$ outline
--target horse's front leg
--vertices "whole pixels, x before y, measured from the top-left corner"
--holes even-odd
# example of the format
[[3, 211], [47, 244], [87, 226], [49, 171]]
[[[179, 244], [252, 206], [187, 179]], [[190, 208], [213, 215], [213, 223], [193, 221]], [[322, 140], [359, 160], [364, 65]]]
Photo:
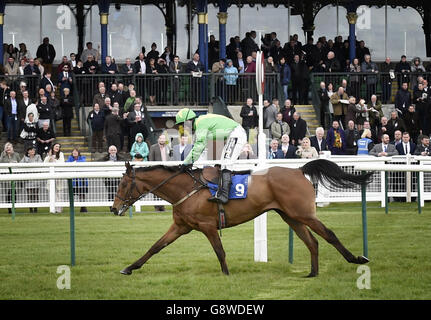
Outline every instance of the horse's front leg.
[[199, 224], [200, 231], [204, 233], [210, 242], [219, 260], [221, 267], [222, 271], [224, 274], [229, 275], [229, 273], [225, 258], [225, 251], [224, 251], [220, 237], [219, 238], [217, 227], [214, 227], [216, 226], [210, 224], [202, 223], [203, 224]]
[[143, 264], [147, 262], [152, 256], [174, 241], [182, 235], [189, 233], [192, 229], [191, 227], [185, 224], [180, 225], [174, 222], [169, 229], [141, 258], [132, 264], [121, 271], [121, 273], [127, 275], [131, 275], [133, 270], [141, 268]]

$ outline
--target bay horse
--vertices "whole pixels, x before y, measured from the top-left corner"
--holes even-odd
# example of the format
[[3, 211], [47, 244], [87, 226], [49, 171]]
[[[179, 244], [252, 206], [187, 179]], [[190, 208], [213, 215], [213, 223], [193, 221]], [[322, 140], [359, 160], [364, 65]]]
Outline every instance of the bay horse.
[[[342, 245], [334, 233], [316, 217], [315, 190], [312, 183], [304, 175], [308, 175], [313, 182], [322, 184], [328, 187], [350, 188], [358, 184], [369, 184], [373, 172], [361, 175], [355, 175], [344, 172], [337, 164], [322, 158], [308, 162], [298, 169], [272, 167], [262, 172], [252, 172], [249, 179], [247, 198], [229, 201], [225, 206], [225, 228], [232, 227], [247, 222], [268, 211], [275, 210], [306, 245], [311, 255], [311, 271], [307, 277], [318, 276], [318, 242], [311, 232], [309, 228], [335, 247], [348, 263], [363, 264], [369, 261], [366, 257], [354, 255]], [[211, 194], [206, 185], [203, 173], [217, 177], [218, 168], [210, 168], [181, 170], [179, 166], [159, 166], [135, 168], [126, 161], [126, 170], [120, 183], [111, 211], [117, 215], [123, 215], [130, 206], [144, 195], [151, 193], [173, 204], [173, 223], [165, 234], [138, 260], [121, 271], [122, 274], [131, 275], [133, 270], [141, 268], [151, 257], [183, 235], [195, 230], [202, 232], [209, 240], [217, 256], [224, 274], [229, 274], [224, 251], [218, 232], [220, 226], [218, 205], [207, 200]]]

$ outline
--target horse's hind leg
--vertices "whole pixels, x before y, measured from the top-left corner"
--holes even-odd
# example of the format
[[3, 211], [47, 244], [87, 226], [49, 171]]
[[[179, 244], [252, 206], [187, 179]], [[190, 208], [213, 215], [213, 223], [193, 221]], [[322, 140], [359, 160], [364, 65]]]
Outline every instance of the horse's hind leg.
[[298, 236], [305, 244], [309, 250], [311, 255], [311, 273], [306, 277], [314, 277], [318, 275], [318, 241], [308, 229], [305, 224], [299, 221], [293, 219], [287, 216], [284, 212], [280, 210], [276, 210], [284, 221], [289, 224]]
[[200, 231], [204, 233], [210, 242], [219, 260], [222, 271], [224, 274], [229, 275], [229, 273], [225, 258], [225, 252], [223, 248], [222, 243], [217, 231], [217, 228], [211, 225], [205, 224], [206, 225], [200, 224], [199, 227], [200, 227]]
[[333, 245], [343, 256], [349, 263], [362, 264], [369, 262], [367, 258], [362, 256], [356, 257], [348, 250], [344, 247], [334, 233], [334, 232], [327, 228], [321, 221], [315, 217], [308, 219], [303, 222], [311, 228], [311, 229], [322, 237], [329, 243]]
[[133, 270], [141, 268], [144, 263], [150, 259], [153, 255], [157, 253], [162, 249], [167, 246], [181, 236], [193, 230], [187, 225], [179, 225], [174, 222], [169, 229], [142, 257], [131, 265], [127, 267], [120, 272], [123, 274], [128, 275], [132, 274]]

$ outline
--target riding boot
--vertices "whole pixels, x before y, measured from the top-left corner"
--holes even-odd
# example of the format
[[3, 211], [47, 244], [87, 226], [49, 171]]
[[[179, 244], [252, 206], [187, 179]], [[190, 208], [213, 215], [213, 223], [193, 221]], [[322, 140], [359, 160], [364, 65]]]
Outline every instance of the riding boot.
[[231, 171], [226, 169], [221, 172], [221, 173], [219, 181], [219, 186], [216, 195], [208, 199], [209, 201], [214, 202], [220, 202], [225, 205], [228, 201], [229, 191], [231, 184]]

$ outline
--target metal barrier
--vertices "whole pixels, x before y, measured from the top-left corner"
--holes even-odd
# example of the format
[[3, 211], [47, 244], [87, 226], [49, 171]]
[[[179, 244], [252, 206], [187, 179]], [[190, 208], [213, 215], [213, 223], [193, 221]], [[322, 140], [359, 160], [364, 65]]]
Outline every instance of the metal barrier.
[[16, 93], [20, 92], [20, 84], [22, 81], [26, 83], [27, 89], [29, 93], [29, 97], [32, 99], [36, 98], [39, 87], [39, 85], [41, 78], [39, 75], [1, 75], [0, 80], [5, 80], [7, 85], [9, 86], [11, 90], [18, 92]]
[[[87, 163], [39, 164], [0, 164], [0, 174], [9, 174], [9, 168], [18, 175], [33, 173], [49, 173], [53, 175], [63, 172], [72, 172], [76, 173], [83, 172], [101, 174], [101, 178], [81, 178], [89, 188], [77, 188], [74, 197], [75, 205], [91, 207], [112, 205], [120, 178], [124, 172], [124, 163], [100, 162], [89, 162]], [[15, 181], [16, 201], [15, 208], [49, 207], [52, 212], [58, 207], [65, 207], [69, 205], [69, 196], [65, 180], [52, 180], [46, 181], [40, 180], [29, 181]], [[415, 175], [409, 179], [406, 173], [391, 172], [386, 174], [383, 172], [375, 174], [373, 182], [367, 187], [367, 196], [369, 201], [380, 201], [383, 208], [386, 204], [385, 199], [386, 189], [389, 197], [410, 199], [417, 196], [417, 183]], [[383, 163], [431, 164], [431, 159], [427, 157], [417, 157], [407, 158], [403, 155], [389, 158], [333, 156], [329, 159], [340, 165], [345, 171], [352, 173], [359, 174], [361, 172], [354, 169], [355, 165], [362, 162], [372, 165]], [[320, 203], [341, 202], [361, 202], [361, 189], [346, 189], [336, 188], [331, 191], [324, 188], [316, 184], [316, 202]], [[0, 208], [12, 208], [12, 182], [0, 181]], [[279, 166], [293, 168], [298, 168], [310, 160], [304, 159], [281, 159], [277, 160], [266, 160], [266, 167]], [[431, 200], [431, 172], [424, 172], [420, 182], [421, 191], [423, 195], [422, 200]], [[153, 195], [149, 195], [135, 204], [136, 211], [140, 211], [140, 207], [146, 205], [170, 205], [167, 202]], [[258, 164], [258, 160], [238, 160], [235, 166], [237, 170], [251, 169]], [[198, 166], [213, 165], [219, 161], [205, 161]], [[156, 162], [136, 163], [147, 166], [161, 164]], [[173, 162], [164, 162], [168, 165], [181, 164]], [[387, 189], [384, 187], [387, 180]]]
[[[246, 99], [250, 97], [257, 102], [257, 97], [255, 73], [241, 74], [207, 73], [193, 75], [189, 73], [168, 74], [136, 74], [132, 75], [114, 74], [96, 74], [92, 75], [86, 74], [75, 75], [77, 91], [80, 93], [80, 104], [87, 106], [92, 105], [94, 95], [98, 93], [98, 84], [103, 81], [109, 89], [111, 83], [116, 82], [121, 82], [126, 86], [132, 82], [138, 95], [142, 96], [146, 105], [206, 105], [210, 104], [213, 98], [219, 96], [228, 104], [243, 104]], [[269, 99], [279, 96], [281, 91], [279, 85], [279, 74], [265, 74], [266, 88], [265, 97]]]

